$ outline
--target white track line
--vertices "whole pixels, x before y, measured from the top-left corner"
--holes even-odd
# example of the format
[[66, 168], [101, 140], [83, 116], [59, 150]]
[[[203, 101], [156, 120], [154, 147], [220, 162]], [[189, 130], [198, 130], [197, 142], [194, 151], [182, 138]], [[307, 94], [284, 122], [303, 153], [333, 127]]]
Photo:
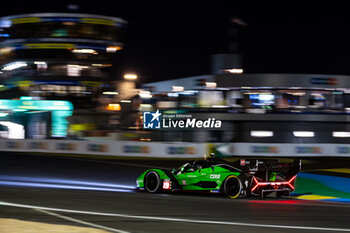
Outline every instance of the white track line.
[[88, 222], [87, 222], [73, 218], [58, 214], [50, 211], [39, 209], [33, 209], [35, 210], [39, 212], [40, 212], [53, 216], [70, 221], [78, 223], [84, 225], [90, 226], [92, 227], [101, 229], [106, 230], [111, 232], [124, 233], [131, 233], [129, 232], [113, 228], [107, 227], [101, 225], [95, 224]]
[[84, 211], [64, 209], [53, 208], [19, 204], [6, 202], [1, 202], [0, 200], [0, 205], [16, 207], [45, 210], [60, 212], [72, 213], [105, 216], [116, 217], [127, 218], [148, 220], [169, 221], [173, 222], [196, 223], [206, 224], [225, 225], [229, 225], [251, 227], [274, 228], [285, 229], [306, 230], [325, 231], [348, 232], [350, 232], [350, 229], [338, 228], [311, 227], [305, 226], [278, 225], [266, 224], [245, 223], [239, 222], [216, 221], [187, 219], [162, 217], [148, 216], [132, 215], [112, 213], [104, 213], [100, 212]]

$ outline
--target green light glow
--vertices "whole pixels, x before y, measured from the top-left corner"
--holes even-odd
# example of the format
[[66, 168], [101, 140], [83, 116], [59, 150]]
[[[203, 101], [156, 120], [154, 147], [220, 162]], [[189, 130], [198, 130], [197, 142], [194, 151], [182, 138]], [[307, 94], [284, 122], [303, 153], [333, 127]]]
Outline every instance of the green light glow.
[[73, 115], [73, 106], [71, 102], [67, 101], [45, 100], [30, 100], [29, 98], [25, 98], [25, 100], [21, 99], [22, 100], [14, 100], [0, 99], [0, 110], [12, 110], [17, 112], [30, 110], [39, 111], [51, 111], [52, 115], [52, 136], [57, 137], [64, 137], [67, 135], [68, 123], [66, 117]]

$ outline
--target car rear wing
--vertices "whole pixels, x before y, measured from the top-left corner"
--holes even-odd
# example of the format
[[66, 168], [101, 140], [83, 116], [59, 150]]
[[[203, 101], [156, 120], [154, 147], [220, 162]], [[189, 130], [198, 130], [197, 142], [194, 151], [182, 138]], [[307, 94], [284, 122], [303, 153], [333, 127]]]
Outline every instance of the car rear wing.
[[235, 165], [236, 167], [240, 167], [243, 171], [248, 169], [251, 170], [267, 170], [265, 169], [274, 170], [292, 169], [292, 168], [296, 169], [301, 170], [301, 160], [299, 159], [294, 159], [292, 163], [280, 163], [279, 160], [275, 159], [271, 160], [267, 159], [263, 160], [257, 159], [241, 159], [237, 161], [236, 160]]
[[[241, 169], [242, 173], [248, 173], [251, 175], [257, 175], [261, 178], [263, 174], [266, 174], [266, 177], [270, 176], [271, 174], [276, 173], [282, 174], [288, 179], [296, 175], [301, 169], [301, 160], [299, 159], [294, 159], [293, 162], [289, 163], [280, 163], [279, 160], [275, 159], [271, 160], [265, 159], [267, 160], [253, 159], [241, 159], [235, 162], [235, 167]], [[266, 180], [268, 179], [267, 177]]]

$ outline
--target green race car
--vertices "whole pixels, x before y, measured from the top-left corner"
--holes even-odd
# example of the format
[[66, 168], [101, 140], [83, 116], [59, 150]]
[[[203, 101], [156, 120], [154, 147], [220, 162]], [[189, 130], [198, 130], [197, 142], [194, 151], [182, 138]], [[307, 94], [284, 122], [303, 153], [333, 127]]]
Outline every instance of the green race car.
[[241, 159], [232, 164], [213, 156], [208, 159], [198, 160], [192, 162], [186, 163], [177, 169], [170, 170], [156, 169], [150, 169], [141, 174], [137, 179], [137, 186], [140, 190], [144, 190], [151, 193], [169, 191], [202, 191], [218, 193], [223, 193], [228, 197], [233, 199], [242, 196], [253, 195], [263, 197], [272, 194], [276, 194], [276, 196], [289, 196], [294, 189], [294, 183], [296, 176], [300, 169], [300, 160], [294, 160], [293, 163], [285, 164], [279, 163], [278, 160], [249, 160]]

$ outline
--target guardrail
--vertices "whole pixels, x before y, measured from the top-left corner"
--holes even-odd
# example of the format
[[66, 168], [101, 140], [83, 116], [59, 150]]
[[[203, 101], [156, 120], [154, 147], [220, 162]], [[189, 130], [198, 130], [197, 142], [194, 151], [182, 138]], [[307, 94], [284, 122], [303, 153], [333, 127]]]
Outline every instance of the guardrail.
[[198, 143], [176, 142], [145, 142], [123, 141], [92, 141], [70, 140], [32, 140], [28, 139], [22, 140], [16, 140], [0, 139], [0, 151], [27, 152], [57, 153], [68, 154], [80, 154], [103, 155], [126, 157], [144, 157], [167, 158], [202, 158], [204, 154], [208, 154], [213, 151], [225, 156], [260, 156], [283, 157], [323, 157], [327, 156], [346, 157], [350, 157], [350, 144], [303, 144], [281, 143]]

